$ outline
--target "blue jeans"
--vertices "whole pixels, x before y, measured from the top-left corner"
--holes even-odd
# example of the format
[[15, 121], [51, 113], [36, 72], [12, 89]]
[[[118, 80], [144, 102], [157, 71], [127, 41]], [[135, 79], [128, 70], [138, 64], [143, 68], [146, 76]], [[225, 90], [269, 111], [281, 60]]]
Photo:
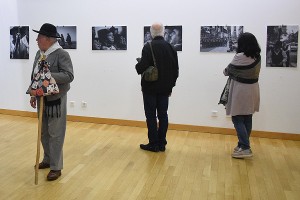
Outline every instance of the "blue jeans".
[[[147, 125], [148, 130], [148, 134], [149, 144], [156, 146], [163, 146], [167, 144], [166, 137], [168, 126], [168, 114], [167, 114], [169, 102], [169, 97], [168, 95], [164, 95], [156, 94], [157, 95], [143, 93], [144, 107]], [[159, 121], [158, 125], [157, 123], [157, 117]]]
[[250, 115], [240, 115], [232, 116], [232, 121], [236, 130], [238, 139], [238, 146], [243, 149], [249, 149], [250, 147], [250, 140], [249, 140], [252, 129], [252, 114]]

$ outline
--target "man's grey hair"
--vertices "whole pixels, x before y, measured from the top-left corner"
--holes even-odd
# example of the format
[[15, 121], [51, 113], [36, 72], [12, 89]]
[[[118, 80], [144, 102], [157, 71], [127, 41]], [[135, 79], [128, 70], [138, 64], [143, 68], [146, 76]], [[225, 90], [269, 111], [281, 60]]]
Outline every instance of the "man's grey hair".
[[165, 29], [162, 23], [155, 23], [150, 27], [150, 31], [152, 38], [154, 38], [158, 36], [162, 36], [163, 38]]
[[50, 40], [53, 42], [57, 42], [59, 40], [57, 38], [51, 37], [50, 36]]
[[49, 39], [51, 42], [51, 44], [53, 44], [57, 42], [58, 40], [58, 39], [53, 37], [49, 37]]

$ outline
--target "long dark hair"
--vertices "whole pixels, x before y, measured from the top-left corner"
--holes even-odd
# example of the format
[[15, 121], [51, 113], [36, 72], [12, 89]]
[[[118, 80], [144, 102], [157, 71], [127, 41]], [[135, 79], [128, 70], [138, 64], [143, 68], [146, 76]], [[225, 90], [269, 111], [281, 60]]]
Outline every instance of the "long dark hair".
[[254, 35], [248, 32], [244, 32], [246, 33], [243, 33], [239, 36], [238, 41], [237, 53], [243, 53], [248, 57], [254, 58], [257, 59], [261, 56], [260, 55], [261, 50], [256, 38]]

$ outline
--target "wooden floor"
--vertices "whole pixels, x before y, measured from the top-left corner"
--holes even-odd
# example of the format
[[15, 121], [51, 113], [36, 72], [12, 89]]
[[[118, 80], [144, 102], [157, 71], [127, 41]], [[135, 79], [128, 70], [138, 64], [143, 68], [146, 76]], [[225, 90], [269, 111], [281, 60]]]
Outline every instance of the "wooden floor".
[[241, 199], [300, 200], [300, 141], [294, 141], [258, 138], [251, 138], [254, 157], [250, 159], [232, 159], [230, 155], [237, 142], [236, 136], [172, 130], [168, 132], [168, 143], [166, 152], [155, 153], [139, 150], [139, 144], [147, 142], [146, 128], [142, 128], [74, 122], [68, 122], [66, 138], [64, 148], [64, 169], [60, 178], [52, 183], [45, 180], [48, 170], [39, 170], [39, 185], [34, 184], [34, 166], [36, 153], [37, 119], [33, 118], [4, 115], [0, 115], [0, 199], [30, 199], [59, 199], [63, 200], [76, 199], [80, 200], [91, 199], [103, 200], [114, 199], [137, 199], [142, 200], [151, 199], [155, 200], [180, 199], [186, 200], [193, 199]]

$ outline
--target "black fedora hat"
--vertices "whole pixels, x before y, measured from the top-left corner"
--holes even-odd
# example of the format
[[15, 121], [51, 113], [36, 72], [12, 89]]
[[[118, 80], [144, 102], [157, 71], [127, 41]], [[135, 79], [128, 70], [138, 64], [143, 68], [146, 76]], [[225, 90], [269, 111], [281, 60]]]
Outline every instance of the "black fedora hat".
[[35, 30], [33, 30], [33, 31], [43, 35], [47, 36], [47, 37], [60, 38], [59, 33], [58, 35], [57, 30], [55, 26], [51, 24], [47, 23], [46, 23], [42, 25], [39, 31]]

